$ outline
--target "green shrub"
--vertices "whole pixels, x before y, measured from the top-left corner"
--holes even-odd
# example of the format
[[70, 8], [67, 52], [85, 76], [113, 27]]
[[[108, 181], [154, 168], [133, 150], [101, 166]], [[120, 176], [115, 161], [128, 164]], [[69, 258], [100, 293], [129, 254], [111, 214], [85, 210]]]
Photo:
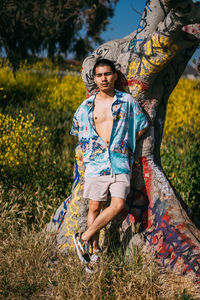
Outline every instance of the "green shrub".
[[180, 194], [185, 202], [191, 209], [195, 217], [199, 217], [200, 213], [200, 163], [199, 165], [200, 157], [200, 139], [193, 139], [190, 135], [190, 138], [175, 139], [174, 141], [164, 142], [161, 153], [161, 157], [162, 165], [167, 176], [175, 188]]

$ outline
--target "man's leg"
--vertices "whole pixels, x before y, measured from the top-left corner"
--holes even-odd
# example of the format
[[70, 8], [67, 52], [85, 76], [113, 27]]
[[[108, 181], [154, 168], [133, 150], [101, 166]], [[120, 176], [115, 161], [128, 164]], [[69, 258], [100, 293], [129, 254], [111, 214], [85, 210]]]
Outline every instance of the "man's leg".
[[[100, 201], [89, 200], [89, 207], [87, 223], [88, 227], [89, 228], [93, 223], [99, 214], [101, 210], [102, 204], [102, 202]], [[91, 238], [93, 252], [95, 252], [99, 247], [99, 232], [98, 232]]]
[[110, 206], [106, 208], [98, 215], [94, 221], [89, 227], [82, 235], [82, 239], [86, 241], [89, 241], [97, 233], [111, 221], [119, 212], [123, 210], [125, 203], [125, 199], [120, 198], [116, 197], [112, 197], [111, 200]]

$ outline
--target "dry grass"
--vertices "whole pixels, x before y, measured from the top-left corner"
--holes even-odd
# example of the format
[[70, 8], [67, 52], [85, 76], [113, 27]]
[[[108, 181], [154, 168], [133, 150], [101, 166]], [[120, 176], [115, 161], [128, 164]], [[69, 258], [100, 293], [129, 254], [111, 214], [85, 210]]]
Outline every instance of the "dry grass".
[[57, 251], [53, 240], [45, 235], [42, 231], [38, 234], [34, 228], [28, 230], [20, 214], [16, 214], [18, 206], [1, 203], [0, 230], [0, 237], [1, 241], [0, 248], [0, 299], [14, 299], [18, 300], [33, 299], [57, 300], [72, 299], [97, 299], [106, 300], [111, 299], [162, 300], [160, 299], [179, 300], [200, 299], [198, 287], [193, 283], [192, 278], [171, 273], [161, 272], [151, 259], [141, 253], [139, 249], [135, 248], [133, 256], [125, 260], [119, 249], [115, 249], [115, 252], [104, 253], [101, 264], [96, 269], [95, 274], [91, 275], [86, 273], [84, 267], [79, 261], [75, 253], [70, 253], [63, 255]]

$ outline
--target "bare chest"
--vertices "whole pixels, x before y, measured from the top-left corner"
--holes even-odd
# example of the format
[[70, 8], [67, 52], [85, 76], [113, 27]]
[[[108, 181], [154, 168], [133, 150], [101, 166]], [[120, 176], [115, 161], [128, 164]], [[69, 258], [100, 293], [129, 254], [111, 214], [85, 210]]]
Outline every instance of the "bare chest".
[[94, 122], [97, 123], [111, 122], [113, 121], [113, 117], [111, 109], [112, 103], [100, 103], [99, 102], [95, 103], [95, 104], [93, 116], [94, 118]]

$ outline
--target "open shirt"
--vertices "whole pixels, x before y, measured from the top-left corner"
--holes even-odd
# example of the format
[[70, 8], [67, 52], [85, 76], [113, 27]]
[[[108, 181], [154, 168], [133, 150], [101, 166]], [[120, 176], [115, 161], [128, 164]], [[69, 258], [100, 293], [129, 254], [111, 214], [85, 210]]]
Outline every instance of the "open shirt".
[[109, 146], [103, 141], [96, 131], [93, 117], [94, 105], [94, 101], [97, 93], [84, 101], [79, 107], [74, 115], [72, 128], [70, 133], [73, 135], [78, 136], [79, 143], [83, 152], [85, 169], [85, 178], [105, 175], [118, 174], [130, 174], [133, 162], [133, 155], [136, 144], [136, 133], [149, 126], [148, 121], [140, 106], [130, 94], [115, 90], [115, 95], [111, 107], [113, 118], [113, 124], [110, 139]]

